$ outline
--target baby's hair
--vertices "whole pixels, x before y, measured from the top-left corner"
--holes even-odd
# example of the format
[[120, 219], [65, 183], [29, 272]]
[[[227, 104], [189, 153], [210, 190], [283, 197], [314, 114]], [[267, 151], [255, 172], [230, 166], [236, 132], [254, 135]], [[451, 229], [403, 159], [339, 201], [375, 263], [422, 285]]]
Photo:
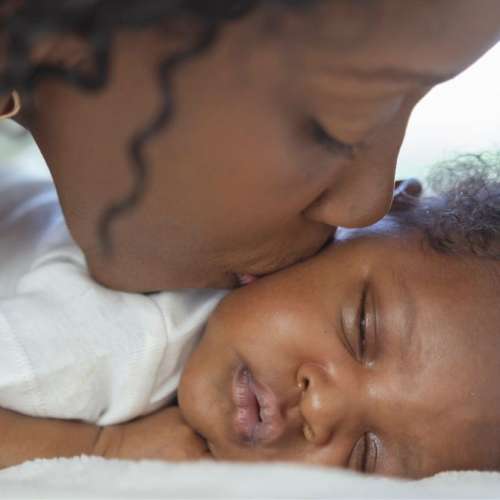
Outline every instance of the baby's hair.
[[[135, 182], [130, 192], [125, 198], [109, 207], [102, 216], [98, 230], [103, 250], [110, 254], [112, 248], [111, 225], [114, 220], [134, 208], [141, 200], [147, 188], [148, 167], [144, 152], [146, 143], [163, 129], [172, 119], [175, 111], [171, 85], [172, 74], [187, 60], [200, 56], [212, 47], [220, 31], [227, 23], [245, 16], [258, 7], [307, 8], [319, 0], [24, 0], [18, 4], [7, 0], [0, 0], [0, 32], [6, 36], [6, 63], [0, 75], [0, 93], [9, 93], [13, 88], [29, 96], [40, 82], [49, 78], [61, 80], [84, 91], [91, 92], [101, 90], [108, 83], [114, 37], [118, 31], [139, 29], [162, 24], [166, 26], [187, 20], [193, 22], [193, 40], [187, 46], [168, 56], [158, 68], [156, 76], [163, 95], [163, 106], [144, 129], [131, 138], [129, 148]], [[66, 34], [76, 36], [88, 43], [93, 59], [93, 70], [84, 72], [77, 69], [70, 69], [61, 64], [34, 64], [31, 60], [32, 48], [44, 37], [53, 34]]]
[[500, 153], [483, 153], [462, 155], [453, 160], [444, 162], [436, 166], [429, 177], [428, 184], [432, 194], [423, 198], [410, 209], [394, 213], [396, 218], [404, 226], [416, 228], [422, 231], [431, 248], [441, 253], [459, 256], [472, 256], [496, 260], [500, 260]]

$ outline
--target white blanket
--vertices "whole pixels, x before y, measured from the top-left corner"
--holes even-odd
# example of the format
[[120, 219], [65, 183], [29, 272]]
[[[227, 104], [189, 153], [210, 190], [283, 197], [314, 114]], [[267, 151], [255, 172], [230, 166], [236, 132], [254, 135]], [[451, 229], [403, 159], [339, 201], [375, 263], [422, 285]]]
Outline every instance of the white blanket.
[[406, 481], [377, 477], [362, 476], [348, 471], [280, 464], [268, 464], [250, 465], [206, 462], [186, 464], [172, 464], [150, 461], [134, 462], [114, 460], [110, 461], [93, 457], [82, 457], [72, 459], [40, 460], [31, 462], [0, 472], [0, 496], [1, 500], [14, 499], [59, 499], [63, 498], [86, 499], [207, 499], [212, 498], [235, 499], [263, 498], [284, 499], [296, 498], [323, 499], [357, 498], [372, 499], [380, 498], [397, 499], [431, 498], [435, 499], [500, 498], [500, 473], [474, 472], [447, 472], [419, 481]]

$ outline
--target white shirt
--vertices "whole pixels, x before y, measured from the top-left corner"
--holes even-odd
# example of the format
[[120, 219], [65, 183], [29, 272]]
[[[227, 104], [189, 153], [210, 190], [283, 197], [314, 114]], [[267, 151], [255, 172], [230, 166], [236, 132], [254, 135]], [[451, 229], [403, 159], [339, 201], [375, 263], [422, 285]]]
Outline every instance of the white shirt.
[[213, 290], [192, 290], [145, 295], [117, 292], [102, 287], [92, 280], [88, 274], [83, 254], [69, 236], [52, 182], [23, 176], [7, 167], [0, 167], [0, 407], [39, 417], [75, 419], [106, 425], [122, 422], [151, 412], [168, 403], [174, 396], [185, 361], [193, 349], [207, 319], [225, 292]]

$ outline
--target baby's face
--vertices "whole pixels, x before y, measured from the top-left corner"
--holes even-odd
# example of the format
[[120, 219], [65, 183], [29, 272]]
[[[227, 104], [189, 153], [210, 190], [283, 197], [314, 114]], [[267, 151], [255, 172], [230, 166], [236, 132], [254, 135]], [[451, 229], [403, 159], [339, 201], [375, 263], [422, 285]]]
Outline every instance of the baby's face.
[[420, 477], [450, 469], [500, 469], [500, 310], [499, 275], [494, 263], [439, 255], [425, 249], [420, 236], [398, 233], [387, 219], [367, 230], [343, 231], [337, 244], [311, 260], [261, 280], [226, 297], [210, 320], [201, 343], [189, 360], [179, 390], [179, 403], [188, 423], [207, 439], [212, 452], [217, 459], [240, 460], [287, 460], [344, 467], [381, 474]]

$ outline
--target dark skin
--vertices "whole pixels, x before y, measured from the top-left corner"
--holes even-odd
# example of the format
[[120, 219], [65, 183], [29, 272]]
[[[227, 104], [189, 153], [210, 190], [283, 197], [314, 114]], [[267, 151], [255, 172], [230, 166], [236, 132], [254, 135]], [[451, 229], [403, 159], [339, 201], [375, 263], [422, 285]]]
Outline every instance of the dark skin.
[[[339, 230], [339, 243], [307, 262], [258, 281], [226, 297], [211, 318], [201, 343], [186, 365], [179, 391], [179, 405], [186, 421], [206, 439], [215, 459], [253, 461], [294, 461], [351, 468], [363, 472], [419, 478], [445, 470], [481, 469], [497, 471], [500, 467], [500, 391], [498, 383], [500, 349], [499, 264], [492, 261], [444, 256], [425, 247], [420, 234], [404, 233], [387, 218], [375, 226], [364, 230]], [[241, 368], [249, 369], [255, 383], [268, 388], [276, 398], [279, 417], [273, 421], [271, 434], [261, 433], [253, 425], [250, 439], [241, 424], [251, 418], [246, 410], [242, 413], [234, 392]]]
[[89, 455], [132, 460], [149, 459], [175, 461], [206, 459], [211, 456], [204, 441], [185, 421], [178, 407], [169, 407], [147, 416], [122, 424], [103, 428], [83, 422], [30, 417], [0, 408], [0, 427], [2, 431], [2, 445], [0, 449], [0, 469], [20, 464], [26, 461], [41, 458], [56, 458]]
[[[2, 445], [0, 449], [0, 469], [38, 458], [69, 457], [82, 454], [103, 456], [107, 458], [136, 459], [158, 459], [172, 461], [206, 459], [211, 457], [206, 441], [187, 423], [178, 407], [172, 406], [129, 422], [104, 428], [87, 423], [46, 418], [36, 418], [19, 414], [0, 408], [0, 429], [2, 429]], [[404, 210], [416, 202], [416, 197], [420, 194], [421, 186], [418, 181], [410, 180], [398, 184], [394, 194], [394, 208]]]
[[[243, 461], [291, 461], [342, 467], [373, 473], [417, 478], [452, 469], [500, 469], [500, 392], [498, 381], [500, 342], [498, 335], [499, 263], [439, 255], [425, 248], [419, 234], [403, 233], [386, 219], [374, 227], [356, 231], [339, 230], [339, 243], [305, 263], [267, 277], [227, 296], [211, 319], [201, 342], [189, 360], [179, 388], [180, 407], [171, 407], [122, 425], [103, 428], [83, 423], [31, 418], [0, 409], [0, 426], [4, 431], [0, 459], [0, 469], [30, 459], [89, 454], [128, 459], [194, 460], [210, 458]], [[243, 362], [250, 368], [255, 379], [271, 388], [279, 400], [284, 431], [271, 442], [247, 441], [234, 432], [235, 406], [230, 393], [234, 373]], [[364, 343], [360, 334], [361, 316], [364, 324]], [[360, 316], [362, 299], [365, 313]]]
[[[432, 86], [459, 73], [500, 38], [500, 3], [495, 0], [483, 0], [481, 9], [468, 0], [412, 1], [383, 0], [356, 3], [330, 0], [307, 12], [262, 8], [239, 21], [226, 26], [216, 44], [207, 54], [182, 66], [174, 77], [175, 119], [146, 148], [150, 167], [148, 190], [140, 204], [113, 224], [113, 255], [105, 255], [96, 231], [100, 218], [110, 204], [125, 197], [133, 183], [126, 147], [131, 136], [153, 116], [162, 103], [154, 73], [161, 60], [190, 41], [193, 29], [156, 27], [140, 32], [123, 32], [117, 37], [111, 79], [103, 91], [90, 95], [50, 80], [42, 84], [35, 94], [36, 119], [28, 124], [51, 168], [71, 232], [85, 253], [91, 273], [100, 283], [113, 288], [138, 292], [181, 287], [234, 287], [242, 274], [263, 275], [315, 254], [338, 226], [355, 227], [368, 225], [381, 218], [390, 207], [396, 161], [411, 110]], [[70, 39], [57, 37], [40, 42], [33, 57], [40, 61], [59, 61], [72, 68], [88, 64], [85, 45]]]

